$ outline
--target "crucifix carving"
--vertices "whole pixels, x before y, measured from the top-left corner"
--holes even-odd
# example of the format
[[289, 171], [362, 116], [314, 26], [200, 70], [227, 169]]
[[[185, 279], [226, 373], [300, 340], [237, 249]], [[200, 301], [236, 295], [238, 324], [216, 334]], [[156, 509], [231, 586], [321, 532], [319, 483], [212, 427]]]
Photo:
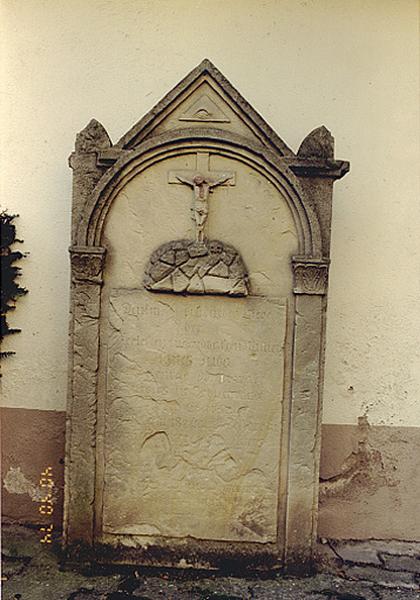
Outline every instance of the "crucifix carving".
[[196, 225], [196, 239], [199, 243], [204, 241], [204, 228], [207, 218], [209, 210], [208, 200], [215, 187], [220, 186], [227, 185], [231, 186], [235, 185], [235, 173], [230, 171], [210, 171], [210, 166], [209, 164], [210, 156], [208, 152], [197, 152], [196, 159], [196, 166], [195, 170], [190, 170], [170, 171], [168, 175], [168, 183], [183, 184], [190, 186], [193, 190], [192, 210], [192, 218]]

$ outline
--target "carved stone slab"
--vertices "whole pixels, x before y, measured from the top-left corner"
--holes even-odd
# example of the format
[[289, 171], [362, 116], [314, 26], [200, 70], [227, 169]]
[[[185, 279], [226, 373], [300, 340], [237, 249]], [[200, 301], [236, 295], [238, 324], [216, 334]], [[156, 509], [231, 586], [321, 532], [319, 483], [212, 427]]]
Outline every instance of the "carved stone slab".
[[286, 325], [286, 307], [283, 300], [250, 297], [227, 301], [222, 297], [198, 296], [155, 295], [142, 290], [113, 290], [110, 296], [106, 414], [109, 425], [105, 433], [105, 450], [104, 529], [107, 533], [145, 536], [143, 544], [150, 540], [147, 536], [181, 537], [193, 536], [199, 539], [268, 542], [276, 540], [278, 521], [279, 464], [281, 432], [284, 345]]
[[234, 296], [246, 296], [248, 292], [248, 278], [245, 266], [241, 257], [234, 247], [223, 242], [215, 240], [200, 242], [189, 240], [175, 240], [160, 246], [152, 255], [146, 268], [144, 284], [147, 290], [159, 292], [171, 292], [183, 294], [220, 294]]
[[331, 228], [332, 183], [349, 171], [348, 162], [334, 159], [334, 139], [324, 126], [309, 133], [295, 154], [209, 61], [205, 59], [114, 145], [99, 122], [93, 121], [78, 135], [70, 163], [73, 170], [72, 272], [64, 534], [67, 551], [79, 557], [80, 548], [93, 549], [95, 560], [145, 565], [208, 568], [261, 568], [310, 569], [313, 558], [316, 535], [326, 300]]

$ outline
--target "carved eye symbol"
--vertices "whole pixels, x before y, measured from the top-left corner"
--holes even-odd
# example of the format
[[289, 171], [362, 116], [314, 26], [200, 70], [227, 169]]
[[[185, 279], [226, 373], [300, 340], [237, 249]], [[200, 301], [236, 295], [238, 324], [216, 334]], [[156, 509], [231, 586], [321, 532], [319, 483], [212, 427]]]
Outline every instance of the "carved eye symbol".
[[198, 118], [202, 119], [207, 118], [211, 116], [211, 113], [204, 108], [202, 108], [197, 111], [196, 110], [195, 116]]

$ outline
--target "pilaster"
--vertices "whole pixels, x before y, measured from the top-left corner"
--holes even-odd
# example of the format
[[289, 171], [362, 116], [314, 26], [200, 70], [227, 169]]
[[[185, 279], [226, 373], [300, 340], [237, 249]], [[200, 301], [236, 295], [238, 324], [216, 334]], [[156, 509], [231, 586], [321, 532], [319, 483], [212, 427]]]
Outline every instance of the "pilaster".
[[313, 556], [313, 549], [316, 535], [321, 427], [321, 405], [323, 382], [324, 345], [326, 298], [328, 279], [328, 260], [296, 257], [292, 261], [294, 280], [295, 309], [292, 369], [292, 384], [290, 418], [292, 425], [290, 432], [288, 493], [286, 523], [285, 565], [287, 570], [310, 569]]
[[67, 543], [84, 542], [89, 545], [93, 542], [94, 506], [96, 414], [97, 402], [97, 383], [99, 352], [99, 323], [101, 290], [105, 257], [105, 249], [100, 247], [71, 247], [71, 321], [69, 352], [70, 362], [66, 452], [65, 521], [65, 538]]

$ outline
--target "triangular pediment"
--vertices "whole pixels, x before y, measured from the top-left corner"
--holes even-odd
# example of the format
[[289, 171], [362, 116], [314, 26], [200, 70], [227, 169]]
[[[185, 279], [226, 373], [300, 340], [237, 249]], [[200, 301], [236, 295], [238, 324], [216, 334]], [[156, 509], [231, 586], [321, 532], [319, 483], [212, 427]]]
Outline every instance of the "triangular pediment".
[[197, 99], [192, 102], [187, 110], [178, 117], [178, 121], [201, 122], [199, 123], [206, 122], [230, 122], [230, 120], [217, 103], [206, 94], [203, 94]]
[[257, 141], [269, 147], [284, 156], [294, 156], [294, 154], [257, 112], [250, 105], [209, 60], [205, 59], [174, 88], [150, 111], [122, 137], [116, 146], [126, 149], [134, 148], [147, 139], [166, 132], [188, 128], [193, 129], [205, 126], [221, 129], [238, 134], [253, 141]]

